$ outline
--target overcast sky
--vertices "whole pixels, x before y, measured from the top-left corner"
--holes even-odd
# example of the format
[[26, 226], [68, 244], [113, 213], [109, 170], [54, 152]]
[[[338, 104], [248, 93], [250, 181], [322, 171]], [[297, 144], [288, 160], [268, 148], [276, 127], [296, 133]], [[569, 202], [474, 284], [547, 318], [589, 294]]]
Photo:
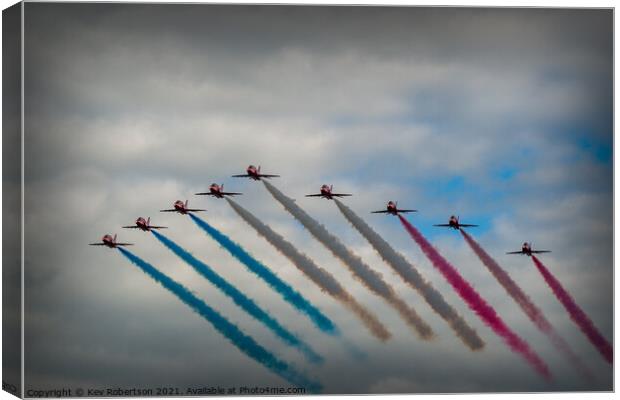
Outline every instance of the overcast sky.
[[[611, 390], [613, 372], [570, 319], [527, 257], [503, 255], [526, 241], [554, 251], [542, 259], [608, 339], [612, 339], [613, 284], [612, 235], [612, 12], [608, 10], [489, 9], [95, 4], [26, 3], [25, 9], [26, 317], [25, 388], [198, 386], [287, 385], [285, 381], [241, 353], [201, 318], [113, 250], [86, 246], [106, 233], [118, 233], [120, 240], [136, 243], [132, 251], [183, 284], [267, 348], [323, 384], [327, 393]], [[361, 285], [257, 183], [229, 178], [251, 164], [262, 164], [263, 172], [283, 175], [273, 183], [339, 237], [398, 291], [438, 333], [435, 342], [420, 342], [388, 305]], [[394, 217], [368, 214], [391, 199], [421, 211], [409, 218], [548, 364], [556, 380], [547, 384], [470, 311], [423, 255]], [[488, 344], [482, 352], [471, 353], [416, 293], [394, 274], [329, 201], [302, 197], [327, 182], [336, 190], [355, 194], [345, 202], [405, 255], [465, 318]], [[223, 200], [193, 196], [213, 182], [224, 183], [227, 189], [245, 193], [237, 201], [332, 273], [363, 304], [375, 312], [395, 336], [389, 343], [379, 343], [343, 306], [324, 294], [242, 221]], [[339, 326], [345, 341], [362, 350], [366, 357], [361, 363], [336, 340], [325, 335], [183, 216], [157, 212], [179, 198], [207, 210], [206, 220], [238, 242], [316, 305]], [[245, 313], [146, 233], [120, 230], [139, 216], [151, 216], [154, 223], [171, 227], [165, 233], [244, 291], [327, 359], [324, 367], [313, 366]], [[470, 232], [527, 293], [596, 376], [595, 382], [585, 382], [535, 327], [469, 249], [458, 233], [431, 227], [453, 215], [482, 226]]]

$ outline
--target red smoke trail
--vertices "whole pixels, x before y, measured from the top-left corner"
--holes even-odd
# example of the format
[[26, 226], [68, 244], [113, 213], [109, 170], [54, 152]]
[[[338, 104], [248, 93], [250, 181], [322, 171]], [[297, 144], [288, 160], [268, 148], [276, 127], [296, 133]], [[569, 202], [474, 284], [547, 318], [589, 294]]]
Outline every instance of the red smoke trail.
[[585, 366], [573, 352], [568, 344], [558, 334], [542, 312], [512, 279], [506, 271], [500, 267], [494, 259], [467, 233], [463, 230], [460, 231], [466, 241], [482, 262], [497, 280], [504, 288], [541, 332], [545, 333], [550, 339], [556, 348], [564, 353], [573, 366], [574, 365], [585, 375], [591, 379], [591, 375]]
[[399, 214], [399, 219], [412, 238], [415, 240], [427, 257], [446, 279], [468, 305], [495, 333], [502, 337], [509, 347], [515, 352], [520, 354], [542, 375], [549, 380], [551, 379], [551, 374], [547, 366], [529, 346], [528, 344], [508, 328], [492, 307], [484, 300], [458, 272], [453, 266], [440, 255], [437, 251], [421, 234], [418, 230]]
[[613, 349], [610, 343], [605, 339], [582, 309], [577, 305], [569, 293], [564, 289], [560, 283], [540, 261], [532, 254], [532, 259], [545, 280], [552, 290], [557, 298], [561, 302], [568, 312], [571, 318], [579, 327], [610, 365], [613, 361]]

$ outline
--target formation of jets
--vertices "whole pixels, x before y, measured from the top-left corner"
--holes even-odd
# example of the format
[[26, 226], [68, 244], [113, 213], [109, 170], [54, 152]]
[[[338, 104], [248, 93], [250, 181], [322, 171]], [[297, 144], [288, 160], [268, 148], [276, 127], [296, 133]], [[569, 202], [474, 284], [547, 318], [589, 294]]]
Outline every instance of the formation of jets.
[[[232, 177], [239, 178], [248, 178], [257, 181], [278, 177], [281, 175], [267, 174], [261, 174], [260, 166], [249, 165], [246, 170], [246, 174], [232, 175]], [[341, 197], [352, 196], [352, 194], [344, 193], [333, 193], [333, 185], [323, 184], [320, 189], [320, 193], [306, 195], [306, 197], [318, 197], [330, 200]], [[209, 192], [196, 193], [196, 195], [201, 195], [212, 196], [216, 198], [223, 198], [226, 196], [231, 196], [242, 195], [242, 193], [232, 192], [225, 192], [223, 184], [219, 185], [214, 183], [209, 186]], [[204, 209], [188, 208], [188, 201], [176, 200], [173, 205], [172, 209], [159, 210], [162, 212], [175, 212], [182, 215], [186, 215], [192, 212], [202, 212], [208, 210]], [[139, 229], [143, 231], [150, 231], [154, 229], [163, 229], [168, 228], [163, 226], [154, 226], [150, 224], [150, 218], [138, 217], [133, 225], [121, 227], [131, 229]], [[414, 209], [399, 209], [396, 201], [389, 201], [384, 210], [371, 211], [371, 213], [378, 213], [387, 214], [395, 216], [402, 213], [418, 212]], [[106, 246], [110, 248], [133, 245], [132, 243], [118, 243], [116, 240], [117, 235], [106, 234], [102, 237], [101, 242], [89, 244], [95, 246]], [[432, 226], [451, 228], [457, 230], [470, 227], [478, 227], [478, 225], [460, 223], [459, 217], [452, 215], [447, 224], [435, 224]], [[549, 253], [549, 250], [533, 250], [530, 243], [524, 242], [520, 251], [507, 252], [506, 254], [520, 254], [530, 256], [533, 254]]]

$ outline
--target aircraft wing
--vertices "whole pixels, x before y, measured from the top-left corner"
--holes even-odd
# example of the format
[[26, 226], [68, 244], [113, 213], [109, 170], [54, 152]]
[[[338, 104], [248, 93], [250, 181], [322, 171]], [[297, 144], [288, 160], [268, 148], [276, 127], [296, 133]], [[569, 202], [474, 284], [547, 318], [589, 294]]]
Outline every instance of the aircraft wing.
[[417, 212], [419, 210], [411, 209], [405, 209], [401, 210], [396, 210], [397, 212], [398, 214], [398, 212], [403, 213], [413, 212]]
[[122, 228], [132, 229], [136, 229], [139, 227], [135, 225], [131, 226], [123, 226]]
[[130, 246], [134, 244], [131, 243], [115, 243], [115, 246]]
[[435, 224], [432, 226], [441, 227], [449, 227], [452, 225], [446, 224]]
[[386, 210], [383, 210], [379, 211], [371, 211], [371, 213], [388, 213], [388, 211]]
[[538, 254], [541, 253], [549, 253], [552, 251], [542, 250], [534, 250], [530, 252], [533, 253]]
[[478, 225], [472, 224], [459, 224], [459, 227], [478, 227]]
[[338, 193], [336, 194], [332, 193], [331, 196], [334, 197], [339, 197], [352, 196], [352, 194], [342, 194]]
[[185, 211], [191, 212], [195, 212], [208, 211], [205, 209], [187, 209]]
[[175, 212], [178, 210], [174, 209], [167, 209], [163, 210], [160, 210], [160, 212]]
[[213, 196], [214, 194], [210, 192], [202, 192], [200, 193], [195, 193], [195, 195], [206, 195]]
[[95, 246], [103, 246], [106, 244], [100, 243], [91, 243], [88, 245]]
[[514, 251], [512, 252], [506, 252], [506, 254], [523, 254], [523, 251]]
[[149, 226], [150, 229], [167, 229], [167, 227], [163, 226]]
[[280, 177], [280, 175], [264, 174], [259, 174], [258, 176], [261, 178], [271, 178]]
[[242, 193], [230, 192], [222, 192], [219, 194], [224, 195], [233, 196], [238, 195], [242, 195]]
[[305, 197], [321, 197], [324, 195], [320, 194], [312, 194], [308, 195], [305, 195]]
[[248, 174], [242, 174], [238, 175], [233, 175], [232, 177], [242, 178], [243, 177], [250, 177], [250, 175]]

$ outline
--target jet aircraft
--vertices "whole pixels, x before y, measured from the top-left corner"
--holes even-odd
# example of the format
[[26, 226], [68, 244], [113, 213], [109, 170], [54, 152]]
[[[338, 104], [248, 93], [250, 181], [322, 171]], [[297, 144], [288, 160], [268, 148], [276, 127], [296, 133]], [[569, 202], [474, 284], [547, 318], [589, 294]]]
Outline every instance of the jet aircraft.
[[124, 226], [121, 228], [134, 229], [139, 229], [143, 231], [149, 231], [153, 229], [165, 229], [168, 227], [162, 226], [154, 226], [150, 225], [150, 216], [146, 219], [142, 217], [138, 217], [135, 222], [135, 225], [128, 226]]
[[371, 213], [383, 213], [387, 214], [396, 215], [399, 213], [403, 213], [416, 212], [418, 211], [414, 209], [398, 209], [397, 204], [397, 202], [392, 201], [388, 201], [387, 205], [385, 210], [372, 211]]
[[212, 196], [218, 198], [224, 198], [224, 196], [229, 196], [242, 195], [242, 193], [230, 192], [225, 192], [224, 189], [224, 185], [219, 185], [215, 183], [214, 183], [209, 186], [209, 192], [206, 192], [196, 193], [196, 195], [203, 195]]
[[459, 217], [452, 215], [449, 220], [448, 224], [436, 224], [432, 226], [442, 227], [446, 227], [451, 228], [457, 230], [464, 227], [478, 227], [478, 225], [470, 224], [463, 224], [459, 222]]
[[176, 200], [173, 205], [174, 209], [170, 209], [160, 210], [160, 212], [177, 212], [183, 215], [185, 215], [189, 213], [190, 212], [195, 212], [208, 211], [204, 209], [192, 209], [188, 208], [188, 200], [186, 200], [184, 204], [183, 201], [179, 200]]
[[310, 194], [305, 196], [308, 197], [321, 197], [327, 199], [332, 199], [335, 197], [353, 196], [351, 194], [335, 193], [333, 193], [333, 185], [329, 186], [331, 185], [323, 184], [320, 189], [320, 193], [316, 194]]
[[246, 174], [234, 175], [231, 177], [239, 178], [246, 177], [257, 181], [262, 179], [260, 178], [269, 178], [280, 177], [279, 175], [265, 174], [261, 174], [261, 168], [260, 166], [256, 167], [253, 165], [249, 165], [246, 170]]
[[94, 246], [106, 246], [110, 248], [116, 248], [120, 246], [127, 246], [134, 245], [131, 243], [118, 243], [116, 240], [117, 236], [115, 233], [114, 236], [107, 234], [102, 237], [101, 242], [94, 243], [90, 243], [89, 245]]
[[530, 256], [533, 254], [549, 253], [552, 251], [546, 250], [533, 250], [531, 244], [531, 243], [526, 242], [522, 244], [522, 249], [519, 251], [508, 252], [505, 254], [518, 254]]

